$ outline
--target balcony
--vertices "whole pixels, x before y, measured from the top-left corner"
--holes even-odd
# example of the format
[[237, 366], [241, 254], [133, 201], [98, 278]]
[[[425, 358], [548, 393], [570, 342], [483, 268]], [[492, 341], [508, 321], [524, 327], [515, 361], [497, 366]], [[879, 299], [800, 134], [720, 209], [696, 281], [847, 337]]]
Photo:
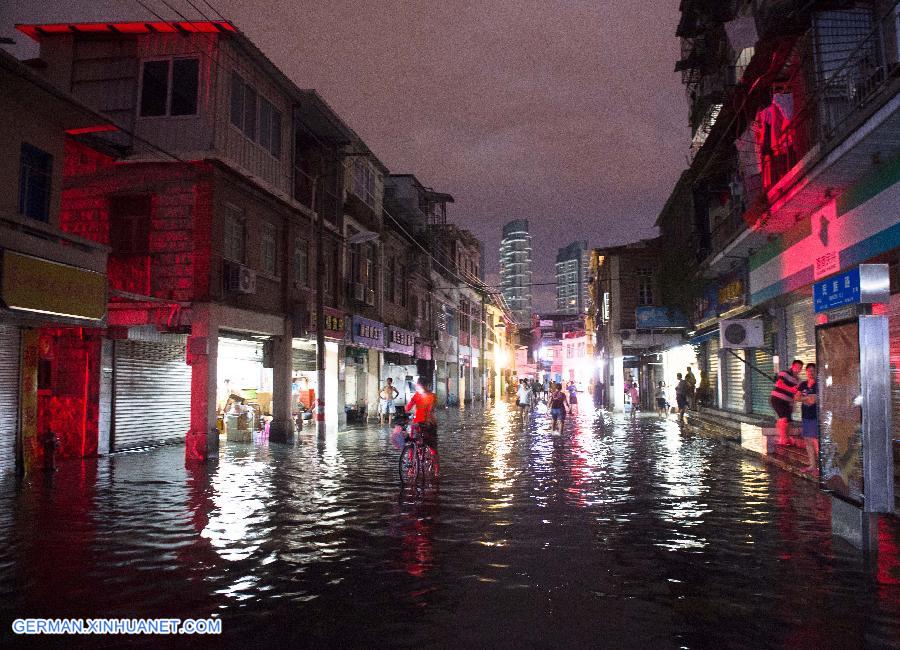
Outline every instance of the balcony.
[[809, 214], [857, 183], [873, 166], [896, 157], [900, 151], [900, 66], [897, 56], [885, 56], [881, 43], [897, 38], [895, 13], [885, 17], [875, 30], [869, 14], [855, 10], [813, 15], [812, 20], [821, 22], [817, 29], [830, 29], [832, 34], [839, 34], [840, 45], [826, 51], [820, 41], [816, 53], [812, 31], [799, 39], [781, 77], [790, 79], [780, 90], [805, 88], [803, 95], [789, 95], [790, 119], [774, 130], [780, 134], [777, 140], [757, 139], [757, 169], [749, 175], [759, 178], [760, 196], [752, 200], [747, 196], [743, 215], [733, 214], [716, 225], [712, 233], [710, 268], [725, 265], [730, 257], [746, 255], [750, 249], [758, 249], [770, 236], [784, 232], [794, 226], [800, 217]]

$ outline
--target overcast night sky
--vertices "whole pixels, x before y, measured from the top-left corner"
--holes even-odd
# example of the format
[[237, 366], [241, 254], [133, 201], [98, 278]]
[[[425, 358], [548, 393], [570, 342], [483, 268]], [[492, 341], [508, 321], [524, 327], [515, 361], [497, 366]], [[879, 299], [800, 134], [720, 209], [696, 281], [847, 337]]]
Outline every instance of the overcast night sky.
[[[316, 88], [393, 173], [414, 173], [423, 183], [456, 196], [450, 220], [473, 231], [484, 243], [489, 282], [495, 282], [501, 224], [512, 218], [529, 218], [535, 242], [535, 282], [551, 281], [557, 248], [577, 239], [586, 239], [590, 246], [619, 244], [655, 234], [652, 224], [686, 162], [689, 134], [683, 88], [673, 68], [680, 51], [675, 34], [679, 0], [573, 0], [536, 2], [528, 0], [358, 1], [211, 0], [211, 4], [246, 34], [302, 88]], [[20, 57], [37, 55], [26, 37], [14, 32], [13, 23], [152, 18], [136, 0], [104, 1], [69, 0], [31, 1], [0, 3], [0, 36], [13, 36], [20, 45], [13, 50]], [[535, 287], [537, 309], [553, 309], [553, 287]], [[161, 0], [143, 0], [166, 19], [181, 19]], [[166, 0], [189, 18], [203, 19], [186, 0]], [[202, 0], [192, 2], [211, 15]]]

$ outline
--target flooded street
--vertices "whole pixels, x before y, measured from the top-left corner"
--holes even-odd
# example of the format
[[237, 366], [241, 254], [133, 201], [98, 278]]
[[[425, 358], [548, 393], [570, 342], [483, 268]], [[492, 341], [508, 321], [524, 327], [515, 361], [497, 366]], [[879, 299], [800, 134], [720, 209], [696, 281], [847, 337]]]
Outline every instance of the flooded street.
[[[681, 433], [673, 422], [586, 414], [554, 438], [542, 416], [524, 425], [503, 405], [440, 413], [440, 487], [400, 490], [397, 477], [397, 455], [386, 429], [371, 427], [328, 436], [322, 442], [305, 432], [293, 446], [223, 443], [218, 463], [187, 471], [181, 446], [64, 464], [50, 479], [38, 476], [20, 488], [4, 485], [0, 507], [0, 582], [5, 639], [14, 616], [222, 617], [223, 638], [194, 639], [203, 643], [248, 641], [315, 645], [687, 647], [879, 647], [900, 640], [900, 575], [896, 520], [882, 526], [880, 560], [867, 566], [854, 550], [831, 538], [829, 502], [813, 484], [756, 463], [727, 445]], [[121, 638], [75, 639], [84, 643], [115, 645]]]

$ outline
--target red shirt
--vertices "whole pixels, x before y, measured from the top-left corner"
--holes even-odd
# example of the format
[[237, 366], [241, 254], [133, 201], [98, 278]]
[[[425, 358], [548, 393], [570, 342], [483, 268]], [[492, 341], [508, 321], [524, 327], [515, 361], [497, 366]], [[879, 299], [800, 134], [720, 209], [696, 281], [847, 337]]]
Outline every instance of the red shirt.
[[423, 423], [433, 421], [432, 413], [436, 399], [434, 393], [422, 393], [416, 392], [406, 406], [406, 411], [410, 411], [415, 405], [414, 423]]

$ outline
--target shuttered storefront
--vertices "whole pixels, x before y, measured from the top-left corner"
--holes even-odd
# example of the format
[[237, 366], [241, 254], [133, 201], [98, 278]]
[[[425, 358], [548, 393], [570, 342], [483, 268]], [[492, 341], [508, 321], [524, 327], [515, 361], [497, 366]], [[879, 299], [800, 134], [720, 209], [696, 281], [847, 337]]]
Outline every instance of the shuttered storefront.
[[190, 425], [191, 370], [185, 361], [185, 342], [183, 338], [169, 343], [134, 341], [115, 341], [114, 353], [113, 451], [117, 451], [164, 444], [183, 442]]
[[741, 413], [745, 411], [745, 398], [744, 381], [746, 369], [745, 358], [748, 350], [724, 350], [722, 356], [723, 394], [722, 409]]
[[711, 397], [710, 406], [718, 408], [720, 404], [719, 386], [719, 373], [720, 369], [719, 350], [719, 341], [717, 337], [708, 341], [707, 346], [707, 369], [709, 381]]
[[316, 372], [316, 349], [306, 349], [292, 348], [292, 367], [293, 371], [302, 372]]
[[804, 366], [808, 363], [815, 362], [816, 355], [815, 346], [815, 321], [812, 298], [805, 298], [786, 307], [785, 312], [787, 329], [786, 334], [786, 340], [787, 358], [781, 362], [782, 369], [789, 368], [791, 363], [795, 359], [799, 359], [803, 362]]
[[0, 404], [2, 408], [0, 415], [0, 474], [13, 471], [15, 467], [15, 460], [16, 442], [19, 417], [20, 332], [17, 326], [0, 324]]
[[752, 413], [764, 416], [775, 417], [770, 401], [770, 396], [773, 385], [771, 378], [774, 374], [774, 363], [773, 359], [774, 341], [774, 330], [772, 322], [764, 318], [764, 347], [753, 351], [753, 362], [756, 368], [767, 376], [767, 378], [755, 370], [749, 369], [751, 388]]

